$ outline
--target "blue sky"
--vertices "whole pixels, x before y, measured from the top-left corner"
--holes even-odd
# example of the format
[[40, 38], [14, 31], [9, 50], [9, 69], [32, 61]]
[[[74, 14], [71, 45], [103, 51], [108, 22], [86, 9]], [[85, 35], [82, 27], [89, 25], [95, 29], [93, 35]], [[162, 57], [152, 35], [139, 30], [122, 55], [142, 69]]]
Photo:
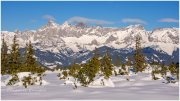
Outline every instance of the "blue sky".
[[28, 2], [6, 1], [2, 1], [1, 4], [2, 9], [1, 16], [1, 30], [13, 31], [17, 29], [21, 30], [25, 30], [29, 29], [34, 30], [39, 28], [43, 25], [46, 24], [48, 19], [52, 19], [61, 25], [64, 21], [68, 21], [72, 23], [77, 22], [84, 22], [91, 25], [101, 25], [107, 27], [120, 27], [127, 26], [131, 24], [140, 24], [144, 25], [145, 29], [150, 30], [155, 28], [166, 27], [179, 27], [178, 23], [179, 19], [179, 14], [178, 1], [158, 1], [160, 2], [154, 1], [140, 1], [136, 2], [128, 1], [127, 2], [123, 1], [114, 1], [99, 2], [95, 1], [87, 2], [89, 1], [81, 2], [72, 2], [53, 1], [55, 2], [45, 1], [34, 2], [32, 1]]

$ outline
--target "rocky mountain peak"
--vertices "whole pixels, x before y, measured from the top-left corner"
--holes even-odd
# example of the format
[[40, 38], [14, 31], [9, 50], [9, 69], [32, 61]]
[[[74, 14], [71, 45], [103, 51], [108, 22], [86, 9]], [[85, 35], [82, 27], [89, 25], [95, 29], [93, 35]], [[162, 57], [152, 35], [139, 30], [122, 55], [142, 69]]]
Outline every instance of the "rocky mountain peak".
[[70, 27], [70, 23], [69, 25], [68, 21], [65, 21], [61, 26], [62, 29], [69, 27]]
[[144, 30], [144, 26], [140, 24], [136, 24], [134, 25], [130, 25], [125, 28], [134, 29]]

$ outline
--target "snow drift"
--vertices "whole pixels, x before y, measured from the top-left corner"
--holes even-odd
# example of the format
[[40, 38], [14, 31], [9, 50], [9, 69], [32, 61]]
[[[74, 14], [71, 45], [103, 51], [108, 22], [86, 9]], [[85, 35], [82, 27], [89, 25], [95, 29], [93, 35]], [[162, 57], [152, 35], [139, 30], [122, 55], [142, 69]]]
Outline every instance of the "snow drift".
[[[31, 81], [31, 83], [33, 79], [34, 83], [34, 85], [46, 85], [49, 83], [47, 81], [43, 80], [42, 80], [39, 78], [41, 77], [36, 74], [32, 74], [29, 72], [20, 72], [22, 73], [17, 73], [17, 77], [19, 78], [19, 82], [17, 82], [14, 84], [12, 85], [15, 86], [23, 86], [23, 79], [26, 77], [32, 76], [30, 77], [33, 78]], [[10, 75], [7, 75], [0, 77], [5, 80], [1, 81], [1, 86], [7, 86], [9, 82], [9, 81], [14, 77]]]

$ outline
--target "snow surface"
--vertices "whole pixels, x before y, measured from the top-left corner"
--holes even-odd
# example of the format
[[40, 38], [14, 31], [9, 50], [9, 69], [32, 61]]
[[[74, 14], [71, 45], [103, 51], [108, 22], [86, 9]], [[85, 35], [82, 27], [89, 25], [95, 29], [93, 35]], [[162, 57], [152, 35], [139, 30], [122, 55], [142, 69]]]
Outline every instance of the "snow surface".
[[[58, 71], [52, 72], [48, 71], [44, 73], [47, 75], [43, 77], [43, 81], [44, 80], [50, 83], [48, 85], [40, 86], [36, 85], [30, 86], [26, 89], [24, 87], [20, 86], [3, 86], [3, 83], [1, 83], [1, 96], [2, 100], [22, 100], [20, 99], [27, 100], [84, 100], [93, 100], [91, 99], [100, 100], [178, 100], [179, 96], [179, 90], [178, 83], [173, 84], [166, 84], [161, 82], [165, 81], [161, 79], [160, 80], [152, 81], [150, 73], [142, 73], [134, 74], [130, 76], [130, 81], [126, 81], [126, 76], [122, 76], [120, 75], [111, 77], [107, 84], [110, 83], [109, 85], [115, 85], [112, 87], [104, 87], [93, 84], [96, 86], [92, 87], [86, 87], [78, 86], [77, 89], [73, 89], [72, 81], [71, 83], [72, 78], [69, 79], [69, 81], [65, 80], [61, 80], [57, 77], [58, 73]], [[103, 78], [102, 77], [99, 78], [94, 81], [98, 84], [100, 84], [96, 82]], [[64, 82], [68, 83], [70, 83], [65, 85]], [[6, 76], [1, 76], [4, 77]]]
[[[40, 81], [39, 83], [40, 78], [40, 76], [39, 78], [36, 74], [32, 74], [29, 72], [20, 72], [22, 73], [18, 73], [17, 75], [20, 81], [20, 82], [17, 83], [12, 86], [23, 86], [23, 82], [22, 81], [24, 77], [28, 77], [30, 74], [32, 78], [36, 77], [37, 82], [35, 82], [35, 85], [40, 85]], [[8, 83], [11, 78], [12, 80], [12, 76], [8, 75], [4, 76], [3, 76], [0, 78], [4, 81], [1, 82], [2, 85], [0, 86], [6, 86]], [[42, 81], [42, 85], [46, 85], [49, 84], [47, 81], [43, 80]]]
[[103, 76], [101, 77], [100, 77], [92, 82], [89, 87], [96, 87], [94, 88], [103, 87], [115, 87], [114, 83], [112, 82], [111, 78], [107, 79], [106, 80]]

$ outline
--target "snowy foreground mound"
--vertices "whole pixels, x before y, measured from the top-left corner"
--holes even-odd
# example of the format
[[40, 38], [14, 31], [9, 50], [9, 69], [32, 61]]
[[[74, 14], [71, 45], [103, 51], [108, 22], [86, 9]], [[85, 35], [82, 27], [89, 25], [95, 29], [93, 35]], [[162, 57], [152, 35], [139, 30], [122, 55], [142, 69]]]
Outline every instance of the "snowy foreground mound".
[[[100, 77], [96, 77], [94, 81], [91, 83], [90, 84], [88, 87], [98, 88], [105, 87], [115, 87], [114, 83], [113, 83], [111, 79], [112, 78], [106, 79], [102, 76]], [[63, 85], [70, 85], [74, 86], [74, 82], [76, 85], [77, 86], [81, 86], [81, 85], [79, 82], [75, 82], [75, 81], [73, 77], [68, 77], [65, 81]]]
[[[31, 76], [31, 78], [34, 78], [30, 81], [33, 82], [34, 80], [34, 85], [47, 85], [48, 83], [48, 82], [44, 80], [40, 80], [40, 77], [36, 74], [32, 74], [29, 72], [20, 72], [22, 73], [18, 73], [17, 76], [19, 78], [19, 82], [18, 82], [12, 85], [15, 86], [23, 86], [23, 81], [24, 77], [28, 77]], [[0, 78], [2, 79], [1, 86], [7, 86], [8, 82], [12, 79], [12, 76], [10, 75], [6, 75]]]
[[[48, 85], [38, 86], [29, 86], [29, 87], [25, 89], [24, 87], [20, 86], [2, 86], [1, 84], [1, 96], [2, 100], [22, 100], [20, 99], [27, 100], [178, 100], [179, 98], [179, 82], [166, 84], [164, 79], [160, 79], [156, 80], [152, 80], [150, 73], [142, 73], [134, 74], [130, 75], [130, 81], [127, 81], [125, 75], [111, 76], [110, 79], [104, 80], [104, 78], [102, 77], [97, 77], [93, 83], [87, 87], [83, 87], [77, 84], [77, 89], [73, 89], [74, 85], [73, 84], [74, 80], [73, 78], [69, 78], [69, 80], [59, 80], [58, 76], [57, 78], [58, 72], [45, 72], [46, 76], [43, 77], [43, 81], [44, 80], [50, 83]], [[104, 82], [104, 87], [102, 83], [102, 82], [102, 78]], [[2, 81], [4, 77], [5, 76], [2, 77]]]
[[110, 87], [115, 87], [114, 83], [112, 82], [111, 78], [107, 79], [106, 80], [103, 76], [101, 77], [100, 77], [94, 81], [90, 84], [90, 87], [103, 87], [101, 86]]

